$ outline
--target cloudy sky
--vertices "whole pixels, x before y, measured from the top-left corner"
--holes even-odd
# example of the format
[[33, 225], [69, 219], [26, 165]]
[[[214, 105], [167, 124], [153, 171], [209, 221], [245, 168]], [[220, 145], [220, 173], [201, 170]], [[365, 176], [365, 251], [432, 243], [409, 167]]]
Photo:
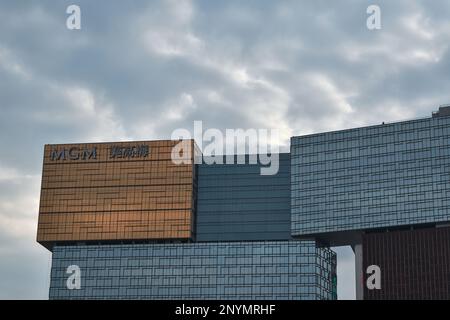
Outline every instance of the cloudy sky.
[[[191, 128], [193, 120], [203, 120], [204, 126], [212, 128], [275, 128], [281, 131], [280, 145], [288, 146], [290, 136], [430, 115], [439, 105], [450, 102], [450, 1], [363, 1], [359, 0], [323, 1], [205, 1], [44, 1], [0, 0], [0, 289], [0, 298], [47, 298], [51, 255], [35, 242], [43, 148], [44, 143], [56, 143], [168, 138], [175, 128]], [[339, 298], [354, 298], [353, 252], [348, 249], [339, 249]], [[381, 30], [369, 31], [366, 26], [367, 8], [372, 3], [381, 7]], [[68, 30], [66, 9], [71, 3], [81, 6], [81, 30]]]

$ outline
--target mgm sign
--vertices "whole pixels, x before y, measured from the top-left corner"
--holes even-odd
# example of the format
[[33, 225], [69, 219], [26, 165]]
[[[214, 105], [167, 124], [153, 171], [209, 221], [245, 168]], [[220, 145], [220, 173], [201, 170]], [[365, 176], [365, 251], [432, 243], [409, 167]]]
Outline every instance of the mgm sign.
[[[50, 157], [50, 161], [67, 160], [82, 160], [97, 159], [98, 152], [97, 151], [97, 147], [86, 147], [82, 148], [75, 146], [74, 147], [68, 148], [57, 149], [55, 148], [51, 150]], [[149, 156], [150, 150], [148, 145], [134, 145], [132, 146], [111, 146], [109, 156], [110, 159], [119, 158], [144, 158]]]

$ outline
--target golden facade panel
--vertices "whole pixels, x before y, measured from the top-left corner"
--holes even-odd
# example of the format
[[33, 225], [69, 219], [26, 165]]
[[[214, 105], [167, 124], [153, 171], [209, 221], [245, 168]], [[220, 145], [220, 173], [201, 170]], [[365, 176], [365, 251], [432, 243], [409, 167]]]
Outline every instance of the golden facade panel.
[[180, 164], [172, 162], [172, 152], [179, 141], [158, 141], [45, 145], [37, 240], [48, 247], [57, 242], [83, 241], [125, 240], [192, 239], [193, 229], [195, 185], [195, 167], [193, 159], [195, 144], [192, 140], [187, 141], [188, 153], [177, 153], [178, 160], [184, 162]]

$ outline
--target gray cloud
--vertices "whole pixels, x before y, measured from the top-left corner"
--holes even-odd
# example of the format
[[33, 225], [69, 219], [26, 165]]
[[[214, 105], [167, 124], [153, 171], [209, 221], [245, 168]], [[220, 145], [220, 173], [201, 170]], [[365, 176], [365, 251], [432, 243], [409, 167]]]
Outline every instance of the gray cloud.
[[[291, 135], [338, 129], [428, 115], [440, 104], [449, 102], [450, 38], [450, 4], [446, 1], [377, 1], [382, 11], [382, 30], [369, 32], [366, 27], [366, 7], [373, 2], [352, 0], [336, 3], [324, 1], [153, 1], [149, 4], [139, 1], [47, 1], [3, 1], [0, 5], [0, 176], [0, 282], [9, 284], [0, 288], [0, 297], [21, 298], [27, 297], [46, 298], [41, 282], [46, 278], [48, 255], [34, 241], [38, 205], [43, 143], [168, 138], [175, 127], [191, 128], [193, 120], [203, 120], [206, 127], [223, 128], [280, 128], [282, 133], [281, 143], [287, 144]], [[82, 31], [68, 31], [65, 26], [65, 8], [72, 3], [80, 4], [82, 11]], [[343, 273], [346, 285], [340, 289], [344, 298], [353, 296], [352, 273]], [[354, 257], [344, 249], [339, 251], [345, 265], [351, 265]], [[17, 272], [27, 274], [18, 278]]]

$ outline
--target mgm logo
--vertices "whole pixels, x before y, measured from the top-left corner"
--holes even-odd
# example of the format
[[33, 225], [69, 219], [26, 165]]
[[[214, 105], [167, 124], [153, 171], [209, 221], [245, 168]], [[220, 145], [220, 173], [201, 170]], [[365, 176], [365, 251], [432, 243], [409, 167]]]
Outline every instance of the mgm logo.
[[59, 160], [83, 160], [96, 159], [97, 157], [97, 151], [96, 147], [88, 148], [70, 147], [72, 148], [67, 149], [65, 148], [58, 151], [57, 149], [53, 149], [50, 154], [50, 158], [52, 161]]
[[[53, 148], [50, 153], [50, 161], [67, 160], [82, 160], [97, 159], [98, 152], [96, 147], [90, 147], [86, 146], [82, 147], [75, 146], [68, 148], [63, 148], [61, 149]], [[133, 145], [129, 146], [113, 145], [108, 148], [110, 150], [109, 159], [120, 159], [143, 158], [147, 158], [150, 153], [150, 149], [148, 145], [142, 144], [144, 145]]]

